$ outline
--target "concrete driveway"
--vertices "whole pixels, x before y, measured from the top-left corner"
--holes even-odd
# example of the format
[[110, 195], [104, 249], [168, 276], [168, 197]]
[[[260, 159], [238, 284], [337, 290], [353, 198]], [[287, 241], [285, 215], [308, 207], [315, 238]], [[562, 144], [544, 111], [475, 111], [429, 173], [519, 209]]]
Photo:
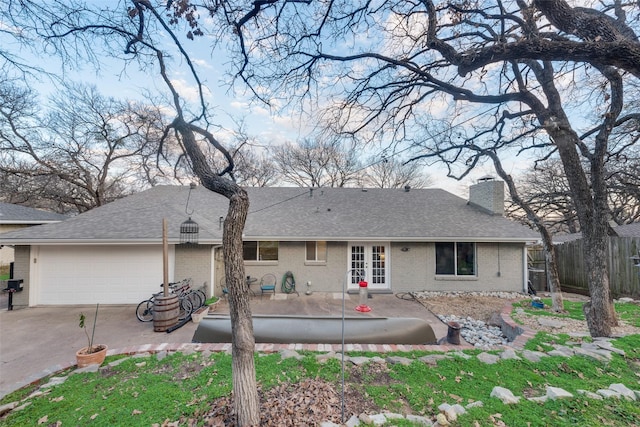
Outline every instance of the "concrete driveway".
[[[38, 307], [8, 311], [6, 302], [0, 307], [0, 397], [43, 376], [75, 363], [75, 351], [87, 345], [87, 339], [84, 333], [78, 326], [78, 319], [81, 312], [86, 314], [89, 332], [92, 325], [95, 306]], [[198, 324], [190, 322], [172, 333], [154, 332], [152, 322], [147, 323], [139, 322], [135, 316], [135, 305], [117, 306], [100, 306], [94, 340], [95, 344], [106, 344], [110, 350], [115, 350], [150, 344], [177, 343], [191, 343]], [[294, 294], [258, 295], [251, 298], [252, 314], [261, 314], [341, 316], [342, 306], [342, 293], [315, 293], [311, 296]], [[432, 325], [437, 339], [447, 336], [447, 327], [438, 318], [416, 301], [398, 298], [393, 294], [374, 295], [368, 301], [373, 311], [358, 315], [381, 317], [418, 317], [426, 320]], [[347, 295], [345, 302], [346, 315], [357, 314], [354, 309], [358, 304], [358, 295]], [[228, 313], [227, 300], [221, 300], [216, 313], [223, 314]]]

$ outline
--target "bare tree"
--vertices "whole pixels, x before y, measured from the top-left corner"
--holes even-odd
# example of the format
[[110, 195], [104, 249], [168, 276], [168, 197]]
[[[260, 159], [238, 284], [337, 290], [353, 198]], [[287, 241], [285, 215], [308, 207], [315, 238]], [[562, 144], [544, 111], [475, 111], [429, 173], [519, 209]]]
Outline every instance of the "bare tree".
[[[576, 233], [580, 231], [580, 227], [567, 180], [562, 172], [562, 166], [559, 159], [551, 158], [542, 162], [538, 162], [518, 177], [516, 181], [522, 199], [543, 219], [546, 226], [553, 234], [564, 233]], [[608, 204], [610, 212], [610, 219], [619, 225], [637, 222], [640, 218], [640, 157], [636, 154], [636, 150], [626, 150], [624, 156], [608, 156], [606, 163], [606, 183], [608, 190]], [[529, 225], [527, 217], [519, 207], [515, 204], [506, 208], [506, 214], [512, 218]]]
[[[538, 162], [528, 170], [515, 177], [516, 184], [521, 198], [543, 221], [549, 232], [553, 234], [564, 233], [575, 233], [580, 229], [573, 204], [570, 195], [570, 190], [562, 169], [562, 165], [559, 159], [553, 158], [542, 162]], [[507, 216], [526, 224], [530, 224], [527, 214], [515, 203], [506, 207], [505, 212]]]
[[41, 104], [33, 92], [6, 81], [0, 87], [0, 143], [3, 153], [0, 157], [0, 174], [4, 175], [3, 183], [13, 183], [13, 199], [30, 200], [30, 206], [52, 209], [62, 213], [80, 213], [127, 195], [140, 186], [147, 186], [154, 181], [149, 163], [154, 162], [160, 135], [154, 140], [151, 135], [161, 129], [151, 118], [154, 112], [149, 107], [102, 96], [93, 86], [69, 85], [52, 97], [49, 110], [44, 112], [36, 108]]
[[421, 168], [420, 162], [406, 162], [393, 158], [389, 159], [385, 158], [381, 161], [377, 161], [375, 157], [371, 157], [368, 162], [369, 166], [365, 168], [364, 172], [365, 176], [363, 181], [365, 186], [377, 188], [402, 188], [408, 186], [412, 188], [425, 188], [432, 184], [432, 180]]
[[[172, 122], [166, 127], [160, 142], [159, 152], [166, 153], [173, 135], [182, 148], [190, 166], [205, 188], [222, 195], [230, 201], [223, 229], [223, 251], [229, 296], [232, 328], [232, 364], [234, 399], [234, 408], [239, 426], [251, 426], [260, 424], [259, 404], [254, 361], [255, 345], [248, 291], [244, 279], [244, 264], [242, 256], [242, 234], [249, 205], [247, 193], [233, 181], [234, 164], [232, 156], [209, 131], [211, 116], [204, 96], [205, 88], [193, 62], [183, 46], [184, 33], [188, 39], [203, 32], [191, 25], [194, 8], [184, 1], [168, 3], [158, 8], [148, 0], [131, 0], [126, 11], [118, 4], [113, 8], [53, 0], [45, 5], [26, 0], [11, 5], [12, 19], [42, 36], [47, 48], [60, 56], [65, 64], [76, 64], [81, 60], [100, 68], [104, 56], [121, 60], [124, 67], [136, 67], [148, 73], [159, 75], [166, 88], [170, 103], [166, 108], [172, 110]], [[197, 90], [197, 101], [191, 104], [180, 93], [171, 77], [182, 64]], [[228, 165], [218, 172], [214, 170], [201, 146], [203, 142], [210, 144], [222, 153]], [[211, 16], [217, 37], [221, 38], [229, 28], [224, 9], [211, 10]], [[176, 64], [171, 58], [180, 58]]]
[[[290, 100], [307, 100], [319, 92], [331, 100], [332, 109], [324, 115], [334, 120], [337, 128], [349, 135], [365, 135], [398, 142], [409, 141], [416, 147], [415, 158], [436, 157], [450, 166], [450, 175], [461, 179], [493, 152], [502, 156], [529, 152], [541, 158], [557, 153], [560, 158], [584, 237], [591, 305], [587, 306], [587, 319], [592, 336], [609, 336], [616, 319], [610, 292], [605, 258], [606, 238], [609, 231], [605, 162], [612, 130], [628, 120], [636, 120], [633, 112], [624, 111], [624, 85], [640, 76], [640, 46], [632, 26], [638, 23], [638, 9], [619, 0], [597, 3], [599, 9], [573, 8], [565, 0], [538, 0], [434, 1], [406, 2], [389, 0], [374, 4], [367, 2], [345, 2], [255, 1], [250, 12], [243, 10], [235, 18], [242, 43], [238, 72], [246, 81], [269, 86], [277, 92], [290, 94]], [[439, 122], [446, 122], [454, 130], [439, 140], [427, 138], [428, 130]]]
[[347, 187], [353, 185], [358, 185], [361, 181], [360, 173], [361, 167], [355, 150], [351, 148], [345, 148], [337, 139], [306, 138], [296, 144], [288, 142], [280, 146], [274, 147], [272, 155], [282, 181], [301, 187]]
[[[243, 121], [236, 122], [237, 129], [233, 131], [233, 141], [227, 144], [229, 152], [236, 166], [234, 175], [236, 182], [240, 185], [252, 187], [264, 187], [276, 184], [279, 180], [279, 176], [275, 162], [269, 154], [270, 150], [255, 137], [249, 134], [246, 129]], [[211, 164], [218, 170], [222, 170], [227, 166], [227, 161], [219, 151], [214, 149], [208, 149], [206, 155], [211, 157]]]

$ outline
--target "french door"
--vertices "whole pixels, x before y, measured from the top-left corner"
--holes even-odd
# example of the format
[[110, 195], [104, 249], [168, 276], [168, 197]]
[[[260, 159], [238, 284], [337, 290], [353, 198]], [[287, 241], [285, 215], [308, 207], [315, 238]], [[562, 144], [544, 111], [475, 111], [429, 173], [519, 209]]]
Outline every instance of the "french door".
[[357, 289], [362, 276], [364, 273], [364, 280], [368, 282], [368, 288], [372, 290], [385, 290], [390, 288], [389, 279], [389, 245], [384, 243], [374, 242], [353, 242], [349, 244], [349, 260], [348, 265], [350, 270], [348, 284], [349, 289]]

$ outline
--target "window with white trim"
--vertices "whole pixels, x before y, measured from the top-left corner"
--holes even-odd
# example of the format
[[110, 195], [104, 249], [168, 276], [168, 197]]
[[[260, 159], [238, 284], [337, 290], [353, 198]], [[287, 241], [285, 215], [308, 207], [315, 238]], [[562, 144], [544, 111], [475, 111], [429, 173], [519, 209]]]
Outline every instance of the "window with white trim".
[[472, 242], [436, 242], [436, 275], [476, 276], [476, 245]]
[[243, 257], [244, 261], [278, 261], [278, 241], [243, 241]]
[[327, 241], [306, 241], [306, 261], [311, 262], [326, 262], [327, 258]]

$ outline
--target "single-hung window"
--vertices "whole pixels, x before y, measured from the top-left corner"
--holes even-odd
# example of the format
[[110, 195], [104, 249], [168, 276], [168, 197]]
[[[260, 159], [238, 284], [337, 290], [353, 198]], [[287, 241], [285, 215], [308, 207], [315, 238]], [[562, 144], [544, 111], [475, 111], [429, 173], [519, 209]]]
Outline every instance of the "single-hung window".
[[243, 259], [246, 261], [278, 261], [278, 241], [243, 241]]
[[472, 276], [476, 274], [476, 250], [475, 243], [471, 242], [436, 242], [436, 275], [451, 275]]
[[306, 241], [306, 261], [313, 262], [326, 262], [327, 256], [327, 241]]

